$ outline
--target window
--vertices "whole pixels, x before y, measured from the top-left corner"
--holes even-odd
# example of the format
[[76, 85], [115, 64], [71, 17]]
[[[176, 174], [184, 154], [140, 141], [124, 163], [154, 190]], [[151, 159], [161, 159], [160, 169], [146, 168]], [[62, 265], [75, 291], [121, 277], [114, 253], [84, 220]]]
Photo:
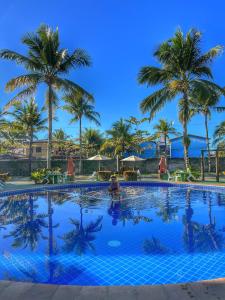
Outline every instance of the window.
[[42, 148], [40, 147], [36, 147], [36, 153], [41, 153], [42, 152]]

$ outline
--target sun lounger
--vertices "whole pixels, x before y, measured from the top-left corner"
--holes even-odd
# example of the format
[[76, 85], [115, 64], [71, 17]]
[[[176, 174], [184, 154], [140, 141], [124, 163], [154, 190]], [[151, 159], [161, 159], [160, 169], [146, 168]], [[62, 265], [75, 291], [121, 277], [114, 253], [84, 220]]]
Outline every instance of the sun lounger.
[[142, 178], [142, 176], [140, 170], [138, 168], [137, 173], [137, 179], [141, 180]]
[[88, 176], [88, 180], [93, 181], [97, 181], [97, 173], [95, 170], [92, 175], [89, 177]]

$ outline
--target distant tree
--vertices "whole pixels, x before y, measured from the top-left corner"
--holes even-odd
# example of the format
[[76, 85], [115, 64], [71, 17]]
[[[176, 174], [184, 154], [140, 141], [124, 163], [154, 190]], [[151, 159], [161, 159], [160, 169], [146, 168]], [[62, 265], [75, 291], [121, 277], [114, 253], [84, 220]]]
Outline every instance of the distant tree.
[[60, 129], [56, 129], [53, 133], [53, 140], [59, 142], [63, 142], [69, 139], [70, 136], [66, 134], [66, 133], [61, 127]]
[[106, 131], [106, 133], [108, 137], [103, 144], [101, 148], [102, 151], [112, 151], [113, 155], [113, 156], [118, 155], [119, 155], [123, 156], [125, 152], [131, 148], [133, 144], [133, 135], [131, 131], [131, 125], [126, 122], [121, 118], [120, 120], [113, 123], [111, 129]]
[[63, 108], [73, 116], [71, 120], [71, 123], [75, 122], [79, 122], [79, 131], [80, 153], [80, 158], [79, 169], [81, 174], [82, 162], [82, 124], [83, 118], [85, 118], [90, 121], [94, 122], [95, 124], [100, 125], [100, 120], [99, 122], [100, 117], [99, 113], [95, 111], [94, 103], [94, 99], [91, 100], [86, 97], [80, 93], [74, 92], [70, 93], [67, 93], [63, 98], [66, 103]]
[[215, 143], [218, 147], [219, 148], [224, 148], [225, 146], [225, 121], [221, 122], [218, 126], [217, 124], [215, 131], [214, 132], [213, 139], [214, 137], [214, 145]]
[[101, 146], [103, 143], [104, 139], [102, 133], [98, 132], [100, 131], [95, 129], [90, 128], [86, 128], [83, 134], [83, 140], [84, 146], [86, 149], [87, 155], [88, 157], [90, 152], [94, 154], [95, 154], [99, 151]]
[[161, 65], [161, 67], [147, 66], [141, 68], [138, 78], [140, 84], [146, 84], [150, 86], [161, 85], [162, 87], [145, 98], [141, 103], [141, 109], [143, 113], [150, 112], [150, 118], [153, 118], [158, 111], [168, 102], [171, 101], [177, 97], [181, 98], [183, 102], [182, 106], [183, 112], [183, 133], [184, 155], [185, 165], [187, 169], [189, 167], [188, 148], [189, 144], [187, 128], [187, 124], [189, 119], [189, 113], [190, 107], [189, 96], [192, 90], [199, 90], [207, 88], [217, 90], [222, 93], [224, 93], [223, 89], [211, 81], [206, 79], [207, 77], [212, 79], [212, 73], [209, 65], [218, 54], [221, 53], [222, 47], [218, 46], [212, 48], [207, 52], [202, 55], [201, 46], [201, 33], [195, 29], [191, 29], [185, 36], [179, 28], [172, 38], [162, 43], [155, 52], [154, 55]]
[[168, 122], [167, 120], [161, 119], [160, 119], [158, 123], [154, 127], [155, 132], [155, 136], [158, 138], [163, 138], [164, 143], [165, 147], [165, 155], [167, 158], [167, 151], [166, 153], [167, 147], [167, 142], [169, 139], [170, 135], [177, 135], [178, 133], [174, 126], [173, 127], [173, 122]]
[[25, 89], [19, 92], [7, 105], [10, 105], [19, 100], [20, 101], [35, 93], [38, 86], [43, 83], [47, 85], [46, 103], [48, 111], [48, 137], [47, 160], [47, 167], [51, 168], [52, 136], [53, 107], [57, 101], [57, 96], [56, 91], [59, 90], [63, 91], [74, 90], [79, 91], [86, 95], [90, 96], [83, 88], [71, 81], [63, 77], [63, 75], [67, 75], [71, 69], [90, 65], [90, 58], [83, 49], [76, 49], [69, 55], [67, 48], [60, 48], [60, 42], [58, 29], [54, 30], [46, 25], [41, 25], [35, 33], [28, 33], [22, 38], [22, 42], [28, 49], [27, 55], [23, 55], [11, 50], [2, 50], [0, 53], [1, 58], [13, 61], [20, 65], [24, 66], [28, 73], [12, 79], [7, 83], [6, 88], [9, 91], [13, 91], [18, 88], [25, 87]]
[[38, 132], [46, 129], [45, 122], [46, 124], [46, 119], [42, 118], [41, 112], [38, 108], [38, 107], [33, 98], [29, 99], [31, 100], [25, 100], [25, 101], [22, 105], [20, 102], [16, 103], [14, 103], [12, 112], [8, 112], [9, 115], [13, 116], [13, 123], [12, 125], [23, 133], [24, 132], [29, 142], [29, 174], [31, 173], [32, 159], [33, 148], [32, 148], [35, 135]]
[[210, 144], [208, 126], [208, 122], [211, 117], [211, 114], [212, 110], [216, 111], [221, 112], [225, 110], [225, 107], [218, 107], [216, 106], [218, 103], [220, 99], [221, 93], [218, 93], [218, 91], [207, 89], [208, 90], [194, 91], [191, 95], [191, 109], [193, 112], [193, 114], [200, 113], [204, 116], [204, 121], [206, 136], [207, 145], [208, 157], [208, 171], [211, 172], [211, 163]]

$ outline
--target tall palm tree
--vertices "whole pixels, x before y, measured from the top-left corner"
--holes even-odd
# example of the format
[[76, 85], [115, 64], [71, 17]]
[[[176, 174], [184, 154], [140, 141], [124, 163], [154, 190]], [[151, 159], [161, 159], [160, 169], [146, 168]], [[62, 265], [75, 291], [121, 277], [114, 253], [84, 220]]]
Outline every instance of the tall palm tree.
[[27, 55], [20, 54], [14, 51], [6, 49], [0, 52], [0, 57], [4, 59], [11, 60], [20, 65], [23, 65], [27, 71], [27, 73], [12, 79], [7, 83], [6, 88], [7, 91], [13, 91], [18, 88], [26, 87], [16, 95], [8, 104], [9, 106], [16, 101], [20, 101], [30, 95], [34, 94], [38, 86], [43, 83], [47, 86], [46, 103], [48, 111], [48, 138], [47, 161], [47, 167], [51, 168], [52, 136], [52, 130], [53, 108], [57, 100], [56, 90], [68, 91], [72, 89], [86, 94], [90, 96], [86, 91], [78, 85], [63, 76], [67, 75], [71, 69], [90, 65], [90, 58], [84, 50], [80, 49], [76, 49], [70, 55], [66, 48], [61, 48], [58, 29], [54, 30], [46, 25], [41, 25], [35, 33], [28, 33], [22, 38], [22, 42], [27, 48]]
[[195, 29], [191, 29], [185, 36], [179, 28], [172, 38], [162, 43], [155, 52], [154, 55], [161, 65], [161, 67], [150, 66], [146, 66], [141, 69], [138, 76], [139, 83], [146, 84], [150, 86], [161, 85], [161, 88], [145, 98], [141, 103], [141, 109], [143, 113], [150, 112], [150, 118], [153, 118], [158, 111], [168, 102], [171, 101], [177, 97], [181, 98], [183, 102], [183, 135], [184, 153], [185, 167], [189, 168], [188, 149], [188, 138], [187, 125], [189, 113], [189, 95], [192, 90], [201, 89], [209, 87], [216, 90], [223, 91], [219, 86], [206, 78], [212, 79], [212, 73], [209, 65], [217, 55], [221, 52], [222, 48], [220, 45], [210, 49], [207, 53], [202, 53], [201, 48], [201, 33]]
[[165, 155], [167, 158], [167, 142], [169, 138], [170, 135], [176, 135], [178, 134], [174, 126], [173, 127], [173, 122], [168, 122], [167, 120], [161, 119], [160, 119], [158, 124], [157, 124], [154, 126], [155, 134], [157, 138], [163, 138], [165, 149]]
[[73, 93], [67, 93], [63, 98], [66, 103], [63, 108], [67, 111], [73, 116], [71, 120], [71, 123], [79, 121], [79, 141], [80, 145], [79, 156], [79, 168], [80, 174], [82, 171], [82, 124], [83, 118], [85, 118], [93, 122], [97, 125], [100, 125], [100, 114], [94, 110], [94, 101], [93, 99], [91, 100], [84, 96], [83, 94], [75, 92], [71, 92]]
[[103, 142], [103, 137], [100, 131], [92, 128], [86, 128], [83, 134], [83, 140], [85, 147], [86, 145], [87, 152], [87, 156], [89, 156], [89, 153], [90, 151], [94, 153], [92, 154], [96, 154], [99, 151], [101, 146]]
[[220, 112], [224, 111], [225, 109], [224, 107], [216, 107], [220, 99], [221, 93], [218, 93], [218, 91], [207, 89], [205, 92], [204, 90], [198, 91], [194, 91], [192, 92], [190, 102], [191, 100], [191, 109], [193, 112], [193, 114], [200, 113], [204, 116], [204, 122], [206, 135], [206, 139], [208, 156], [208, 171], [211, 172], [211, 163], [210, 148], [210, 144], [208, 126], [208, 122], [211, 117], [211, 111], [216, 109], [219, 113]]
[[121, 118], [120, 120], [112, 124], [112, 128], [111, 129], [106, 131], [106, 132], [109, 137], [104, 143], [102, 146], [101, 150], [104, 151], [108, 148], [109, 148], [113, 149], [114, 155], [119, 155], [123, 156], [126, 151], [131, 147], [133, 140], [133, 136], [131, 132], [131, 124], [130, 124], [126, 122]]
[[13, 116], [13, 126], [19, 130], [23, 131], [26, 133], [29, 143], [29, 164], [28, 168], [29, 170], [29, 174], [31, 174], [32, 166], [33, 141], [36, 133], [39, 131], [47, 129], [46, 128], [45, 124], [47, 119], [43, 119], [36, 103], [34, 99], [32, 98], [29, 100], [25, 100], [24, 104], [20, 103], [21, 102], [14, 103], [13, 108], [14, 108], [12, 112], [8, 112], [9, 115]]

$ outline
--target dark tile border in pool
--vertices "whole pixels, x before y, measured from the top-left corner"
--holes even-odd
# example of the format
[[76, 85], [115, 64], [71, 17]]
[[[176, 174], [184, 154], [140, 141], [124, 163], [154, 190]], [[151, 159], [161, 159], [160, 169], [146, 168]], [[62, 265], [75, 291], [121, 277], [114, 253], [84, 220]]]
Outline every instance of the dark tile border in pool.
[[[0, 193], [0, 197], [3, 197], [13, 195], [28, 193], [32, 193], [44, 191], [57, 190], [69, 188], [93, 187], [104, 187], [110, 184], [108, 183], [110, 182], [92, 182], [88, 183], [84, 182], [86, 183], [73, 183], [67, 184], [53, 185], [49, 185], [38, 187], [37, 186], [24, 189], [13, 190], [7, 191], [1, 191]], [[128, 181], [126, 182], [121, 182], [120, 185], [123, 186], [144, 186], [165, 187], [173, 187], [195, 189], [212, 191], [213, 192], [217, 192], [221, 191], [225, 192], [225, 186], [206, 185], [185, 183], [181, 183], [161, 182], [139, 181], [137, 182], [132, 181]]]

